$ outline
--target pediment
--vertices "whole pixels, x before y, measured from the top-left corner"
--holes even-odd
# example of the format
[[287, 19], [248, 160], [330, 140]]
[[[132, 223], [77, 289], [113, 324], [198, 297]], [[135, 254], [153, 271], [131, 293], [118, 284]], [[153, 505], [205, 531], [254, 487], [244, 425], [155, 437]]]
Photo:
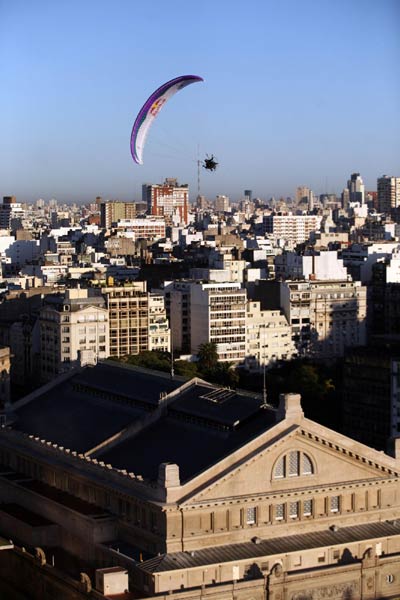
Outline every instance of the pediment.
[[[304, 423], [291, 428], [277, 439], [267, 440], [260, 436], [259, 446], [246, 453], [246, 447], [241, 448], [230, 457], [230, 465], [225, 465], [225, 461], [221, 461], [198, 478], [200, 485], [196, 486], [196, 481], [191, 482], [193, 492], [185, 494], [185, 501], [196, 502], [213, 501], [224, 498], [239, 498], [249, 495], [257, 495], [272, 494], [297, 489], [301, 490], [332, 485], [349, 485], [377, 479], [388, 479], [399, 476], [400, 466], [394, 459], [323, 427], [304, 419]], [[281, 470], [277, 468], [280, 460]], [[285, 469], [282, 473], [282, 463]]]

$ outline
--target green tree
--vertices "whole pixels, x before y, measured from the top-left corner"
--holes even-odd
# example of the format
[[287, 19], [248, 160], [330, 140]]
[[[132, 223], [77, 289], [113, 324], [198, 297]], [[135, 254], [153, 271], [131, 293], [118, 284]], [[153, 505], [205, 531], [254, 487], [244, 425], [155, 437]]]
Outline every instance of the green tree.
[[218, 357], [217, 346], [215, 342], [205, 342], [199, 346], [198, 351], [198, 367], [201, 372], [204, 373], [212, 372], [218, 368]]

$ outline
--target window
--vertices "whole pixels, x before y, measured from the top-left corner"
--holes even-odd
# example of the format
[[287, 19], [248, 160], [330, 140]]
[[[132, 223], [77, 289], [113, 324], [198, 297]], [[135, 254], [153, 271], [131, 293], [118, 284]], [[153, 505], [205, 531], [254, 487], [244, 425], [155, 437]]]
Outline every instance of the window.
[[246, 523], [250, 525], [251, 524], [255, 524], [256, 520], [256, 508], [254, 507], [249, 507], [251, 508], [247, 508], [246, 515]]
[[299, 452], [295, 451], [291, 451], [289, 455], [289, 476], [298, 476], [299, 474]]
[[296, 502], [290, 502], [289, 505], [289, 515], [291, 519], [297, 519], [299, 516], [299, 504], [296, 500]]
[[281, 503], [283, 504], [277, 504], [275, 507], [275, 520], [283, 520], [285, 516], [285, 504]]
[[279, 458], [275, 465], [273, 473], [273, 479], [279, 479], [287, 477], [293, 477], [303, 475], [312, 475], [314, 472], [313, 464], [309, 456], [300, 451], [292, 451], [285, 455]]
[[312, 499], [307, 499], [309, 500], [304, 500], [303, 505], [303, 514], [304, 516], [308, 516], [312, 515], [312, 511], [313, 503]]
[[340, 500], [339, 496], [332, 496], [330, 499], [330, 512], [333, 513], [339, 512]]

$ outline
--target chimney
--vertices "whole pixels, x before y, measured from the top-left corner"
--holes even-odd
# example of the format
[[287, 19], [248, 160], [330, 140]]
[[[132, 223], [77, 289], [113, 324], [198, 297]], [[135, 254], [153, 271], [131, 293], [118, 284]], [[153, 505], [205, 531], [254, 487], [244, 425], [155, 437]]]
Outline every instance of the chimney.
[[301, 405], [301, 395], [294, 393], [288, 393], [284, 394], [280, 394], [279, 400], [278, 413], [278, 421], [285, 419], [298, 420], [303, 418], [304, 414]]

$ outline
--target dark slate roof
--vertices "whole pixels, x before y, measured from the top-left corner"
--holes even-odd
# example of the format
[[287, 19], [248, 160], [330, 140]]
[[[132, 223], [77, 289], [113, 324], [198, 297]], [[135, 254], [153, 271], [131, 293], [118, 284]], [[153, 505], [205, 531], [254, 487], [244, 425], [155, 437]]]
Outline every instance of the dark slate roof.
[[166, 415], [134, 437], [123, 441], [108, 451], [103, 452], [98, 456], [104, 462], [111, 463], [114, 467], [127, 470], [151, 479], [157, 479], [158, 471], [158, 465], [164, 461], [179, 464], [181, 481], [186, 481], [214, 464], [275, 424], [275, 414], [269, 411], [260, 410], [254, 418], [235, 430], [221, 430], [214, 427], [203, 426], [195, 421], [185, 421]]
[[298, 552], [314, 548], [342, 545], [364, 540], [400, 535], [400, 520], [389, 522], [378, 522], [340, 528], [336, 532], [330, 529], [263, 540], [256, 544], [251, 542], [208, 548], [191, 552], [179, 552], [157, 556], [137, 565], [142, 570], [150, 573], [180, 569], [185, 569], [240, 560], [252, 560], [270, 555], [285, 554], [293, 552]]
[[[121, 441], [108, 450], [106, 446], [94, 455], [117, 469], [123, 469], [153, 480], [157, 480], [159, 463], [174, 462], [180, 466], [181, 481], [186, 481], [234, 451], [276, 423], [276, 413], [272, 408], [260, 409], [261, 397], [212, 386], [198, 381], [182, 389], [159, 414], [156, 421], [131, 436]], [[78, 372], [68, 379], [49, 389], [15, 410], [15, 419], [11, 427], [81, 453], [87, 452], [158, 408], [161, 397], [181, 387], [185, 381], [182, 377], [172, 378], [167, 374], [136, 368], [126, 368], [116, 363], [106, 362]]]
[[70, 380], [52, 389], [16, 410], [16, 419], [12, 426], [13, 428], [39, 437], [78, 452], [84, 453], [130, 424], [145, 414], [142, 410], [127, 406], [115, 405], [82, 392], [74, 390]]
[[109, 362], [107, 363], [100, 363], [94, 367], [85, 369], [76, 376], [73, 380], [77, 383], [115, 394], [146, 402], [152, 405], [157, 405], [161, 394], [164, 393], [169, 393], [181, 386], [185, 380], [182, 378], [171, 378], [169, 374], [142, 369], [128, 368], [121, 366], [116, 363]]

